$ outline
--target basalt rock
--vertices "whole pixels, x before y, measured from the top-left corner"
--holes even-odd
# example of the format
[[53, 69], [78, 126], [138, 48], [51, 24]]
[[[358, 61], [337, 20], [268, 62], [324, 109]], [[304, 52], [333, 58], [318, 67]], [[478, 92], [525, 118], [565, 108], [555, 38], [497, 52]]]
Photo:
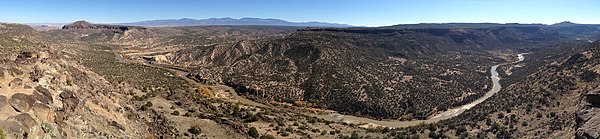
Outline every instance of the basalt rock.
[[4, 133], [8, 139], [17, 139], [28, 138], [29, 130], [24, 126], [15, 121], [0, 121], [0, 128], [3, 129]]
[[13, 80], [9, 82], [9, 86], [13, 87], [17, 86], [21, 86], [23, 84], [22, 81], [23, 83], [22, 79], [18, 78], [17, 78], [13, 79]]
[[69, 90], [65, 91], [59, 94], [60, 98], [65, 99], [71, 98], [75, 98], [76, 97], [74, 93], [71, 91], [67, 91]]
[[600, 107], [600, 90], [594, 90], [596, 91], [592, 91], [584, 95], [585, 97], [586, 102], [590, 103], [588, 104], [594, 107]]
[[28, 112], [33, 104], [35, 103], [35, 98], [34, 100], [33, 96], [20, 93], [18, 93], [13, 95], [12, 95], [10, 99], [9, 100], [10, 105], [18, 112]]
[[9, 68], [9, 72], [13, 75], [23, 75], [23, 71], [20, 70], [14, 67], [10, 67], [12, 68]]
[[33, 92], [33, 95], [36, 100], [42, 102], [44, 104], [51, 104], [53, 102], [52, 97], [53, 96], [48, 96], [36, 90], [36, 91]]
[[7, 120], [12, 120], [16, 121], [20, 123], [29, 129], [31, 129], [33, 127], [38, 125], [38, 124], [29, 114], [25, 113], [21, 113], [21, 114], [14, 116], [8, 118]]
[[581, 110], [577, 113], [577, 117], [576, 122], [578, 128], [576, 132], [576, 138], [589, 139], [600, 138], [600, 90], [595, 90], [591, 91], [584, 95], [584, 99], [582, 103], [583, 106]]

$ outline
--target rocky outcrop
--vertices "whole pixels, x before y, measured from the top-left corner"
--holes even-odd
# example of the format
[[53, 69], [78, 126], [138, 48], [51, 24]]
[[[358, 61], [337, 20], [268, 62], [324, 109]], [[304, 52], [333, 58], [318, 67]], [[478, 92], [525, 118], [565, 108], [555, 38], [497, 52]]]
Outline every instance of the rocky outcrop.
[[71, 24], [66, 25], [61, 28], [64, 29], [72, 30], [83, 29], [105, 29], [114, 30], [127, 31], [133, 28], [146, 29], [142, 27], [123, 26], [115, 25], [91, 24], [91, 23], [81, 20], [83, 21], [77, 21]]
[[75, 95], [73, 92], [69, 91], [65, 91], [60, 94], [61, 99], [62, 97], [63, 109], [65, 111], [71, 111], [71, 112], [75, 110], [79, 104], [80, 101], [79, 100]]
[[600, 90], [594, 90], [596, 91], [592, 91], [584, 95], [585, 99], [585, 102], [587, 102], [587, 104], [593, 107], [600, 107]]
[[577, 126], [576, 137], [584, 139], [595, 139], [600, 137], [600, 90], [595, 90], [583, 95], [585, 96], [581, 104], [582, 109], [577, 113]]
[[[138, 138], [147, 132], [143, 122], [133, 122], [125, 117], [124, 113], [131, 109], [128, 104], [115, 102], [123, 102], [124, 97], [114, 93], [110, 93], [110, 101], [107, 97], [108, 93], [91, 93], [93, 89], [111, 91], [117, 89], [110, 84], [90, 72], [82, 73], [86, 68], [73, 68], [77, 62], [67, 62], [56, 58], [51, 51], [30, 51], [26, 52], [16, 52], [9, 58], [1, 62], [3, 66], [0, 70], [3, 75], [0, 81], [0, 118], [0, 128], [5, 134], [7, 138], [109, 138]], [[125, 130], [120, 132], [104, 122], [117, 120]], [[85, 125], [72, 124], [85, 121]], [[84, 102], [95, 102], [86, 106]], [[78, 73], [76, 78], [74, 73]]]

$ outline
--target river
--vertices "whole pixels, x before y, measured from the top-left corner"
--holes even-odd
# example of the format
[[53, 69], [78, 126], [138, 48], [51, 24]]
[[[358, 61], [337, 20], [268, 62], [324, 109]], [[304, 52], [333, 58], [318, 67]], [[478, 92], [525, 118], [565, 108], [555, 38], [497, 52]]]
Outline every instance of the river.
[[[490, 76], [493, 84], [492, 89], [487, 92], [481, 97], [470, 103], [457, 107], [449, 109], [445, 111], [432, 116], [425, 120], [400, 121], [390, 120], [377, 120], [366, 118], [340, 114], [335, 112], [328, 114], [322, 114], [304, 113], [307, 115], [316, 117], [331, 121], [335, 121], [353, 123], [368, 123], [388, 127], [397, 128], [415, 126], [420, 124], [429, 123], [434, 123], [443, 120], [449, 119], [458, 115], [484, 101], [500, 91], [502, 86], [499, 84], [500, 78], [498, 73], [496, 70], [499, 66], [505, 64], [499, 64], [491, 67], [490, 70], [491, 75]], [[232, 93], [234, 99], [248, 105], [260, 107], [268, 107], [268, 106], [239, 96], [233, 88], [223, 85], [217, 85], [216, 88], [225, 89]], [[176, 69], [168, 68], [162, 68], [176, 73], [175, 75], [179, 76], [188, 80], [194, 81], [186, 77], [187, 72]], [[517, 55], [518, 60], [512, 63], [517, 63], [522, 61], [526, 58], [524, 55], [529, 53], [521, 53]], [[127, 62], [123, 58], [119, 58], [118, 61]], [[121, 54], [114, 53], [119, 56]]]
[[499, 83], [500, 79], [496, 70], [499, 65], [495, 65], [490, 68], [491, 76], [491, 80], [493, 83], [492, 89], [488, 91], [485, 95], [472, 102], [455, 108], [449, 109], [443, 112], [430, 117], [426, 120], [399, 121], [385, 120], [376, 120], [372, 119], [334, 113], [325, 115], [310, 114], [310, 115], [327, 120], [336, 121], [340, 121], [354, 123], [369, 123], [383, 126], [388, 127], [395, 127], [393, 128], [414, 126], [425, 123], [434, 123], [443, 120], [451, 118], [457, 116], [467, 110], [484, 101], [495, 94], [501, 90], [501, 86]]
[[[484, 101], [500, 91], [501, 90], [500, 79], [498, 72], [496, 71], [499, 66], [507, 64], [501, 64], [495, 65], [490, 68], [491, 77], [492, 85], [493, 83], [492, 89], [487, 92], [481, 97], [470, 103], [457, 107], [449, 109], [445, 111], [429, 117], [428, 119], [424, 120], [399, 121], [391, 120], [376, 120], [368, 118], [358, 117], [349, 115], [345, 115], [334, 112], [329, 114], [322, 114], [304, 113], [307, 115], [316, 117], [331, 121], [345, 122], [352, 123], [368, 123], [388, 127], [397, 128], [415, 126], [421, 124], [434, 123], [443, 120], [449, 119], [459, 115], [471, 108]], [[244, 98], [239, 96], [235, 93], [233, 93], [234, 98], [237, 100], [250, 105], [262, 107], [265, 107], [265, 105]], [[517, 55], [518, 60], [512, 63], [517, 63], [523, 61], [526, 53], [522, 53]], [[229, 89], [233, 92], [233, 89]]]

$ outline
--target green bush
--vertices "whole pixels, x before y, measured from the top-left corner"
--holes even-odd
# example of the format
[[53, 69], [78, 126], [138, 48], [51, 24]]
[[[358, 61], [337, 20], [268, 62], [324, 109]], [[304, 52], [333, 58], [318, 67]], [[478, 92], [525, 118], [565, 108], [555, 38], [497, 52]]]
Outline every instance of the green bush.
[[248, 135], [254, 138], [258, 138], [259, 136], [259, 134], [256, 128], [255, 127], [251, 127], [248, 132]]
[[281, 131], [281, 136], [286, 137], [290, 135], [290, 133], [285, 131], [283, 131], [282, 133]]
[[188, 132], [189, 132], [196, 135], [201, 134], [201, 130], [199, 126], [195, 125], [196, 126], [192, 126], [189, 130], [188, 128]]
[[523, 126], [528, 126], [528, 123], [525, 121], [524, 121], [520, 124]]
[[150, 108], [146, 105], [142, 105], [144, 106], [141, 106], [140, 110], [142, 111], [146, 111]]
[[249, 123], [258, 121], [259, 119], [259, 117], [253, 114], [250, 113], [248, 114], [244, 117], [243, 116], [244, 122], [245, 122]]
[[437, 131], [430, 131], [428, 137], [433, 138], [439, 138], [440, 136], [435, 132]]
[[351, 139], [359, 139], [359, 136], [357, 132], [352, 132], [350, 138]]
[[6, 136], [2, 128], [0, 128], [0, 139], [6, 139]]
[[308, 129], [307, 126], [303, 125], [298, 126], [298, 129], [301, 130], [307, 130]]
[[175, 115], [177, 116], [180, 115], [180, 112], [176, 110], [174, 111], [170, 114]]
[[456, 134], [457, 136], [467, 131], [466, 127], [467, 126], [462, 125], [458, 126], [458, 128], [456, 130]]
[[259, 138], [261, 139], [275, 139], [275, 137], [271, 135], [264, 135]]
[[149, 107], [152, 107], [153, 105], [150, 101], [145, 104], [145, 105]]
[[285, 131], [290, 132], [294, 131], [294, 129], [290, 126], [291, 127], [287, 127], [285, 130]]

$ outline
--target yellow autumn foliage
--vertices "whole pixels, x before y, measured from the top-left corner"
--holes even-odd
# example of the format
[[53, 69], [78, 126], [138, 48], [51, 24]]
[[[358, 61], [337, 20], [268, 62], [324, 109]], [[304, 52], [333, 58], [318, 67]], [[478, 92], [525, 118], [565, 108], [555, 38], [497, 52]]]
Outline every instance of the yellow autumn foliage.
[[196, 92], [203, 96], [211, 98], [215, 98], [215, 96], [213, 92], [212, 94], [212, 90], [214, 90], [214, 87], [210, 86], [208, 87], [198, 87], [196, 90]]

